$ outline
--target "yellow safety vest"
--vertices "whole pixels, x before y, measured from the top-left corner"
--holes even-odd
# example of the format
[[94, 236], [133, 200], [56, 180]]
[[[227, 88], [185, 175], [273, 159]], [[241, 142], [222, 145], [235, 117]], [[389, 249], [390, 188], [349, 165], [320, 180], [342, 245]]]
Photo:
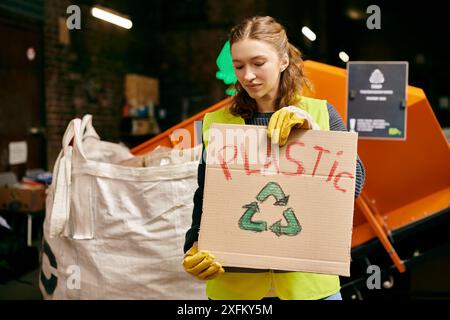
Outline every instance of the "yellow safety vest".
[[[339, 276], [335, 275], [329, 275], [299, 272], [292, 272], [278, 273], [271, 271], [256, 273], [227, 272], [215, 279], [206, 282], [206, 293], [209, 298], [215, 300], [254, 300], [264, 298], [272, 287], [275, 291], [276, 295], [281, 299], [292, 300], [312, 300], [324, 298], [338, 292], [340, 288]], [[329, 117], [326, 101], [306, 97], [302, 97], [298, 107], [308, 112], [319, 126], [321, 130], [329, 131]], [[227, 107], [211, 113], [207, 113], [204, 117], [203, 124], [203, 136], [205, 147], [208, 147], [208, 132], [212, 123], [240, 124], [245, 124], [245, 120], [241, 117], [232, 115]]]

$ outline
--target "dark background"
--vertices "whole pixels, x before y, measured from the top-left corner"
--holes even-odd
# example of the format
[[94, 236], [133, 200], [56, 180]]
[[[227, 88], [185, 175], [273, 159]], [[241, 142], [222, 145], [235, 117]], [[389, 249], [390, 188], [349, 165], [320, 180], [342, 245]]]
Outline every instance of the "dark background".
[[[174, 1], [152, 0], [0, 0], [0, 25], [33, 34], [37, 55], [33, 67], [35, 80], [23, 79], [25, 73], [7, 61], [0, 61], [0, 70], [17, 70], [18, 84], [32, 81], [39, 90], [23, 108], [16, 106], [18, 114], [33, 113], [38, 114], [22, 126], [39, 128], [37, 135], [41, 135], [47, 147], [46, 157], [35, 157], [38, 165], [51, 167], [60, 149], [61, 138], [69, 119], [88, 113], [93, 114], [95, 126], [103, 140], [118, 141], [122, 140], [121, 129], [124, 77], [125, 73], [136, 73], [158, 78], [160, 82], [160, 107], [166, 111], [166, 117], [158, 119], [161, 129], [165, 130], [224, 98], [226, 86], [214, 77], [217, 70], [215, 61], [226, 39], [229, 29], [244, 18], [255, 15], [271, 15], [285, 25], [291, 42], [301, 49], [306, 58], [344, 68], [346, 64], [339, 59], [338, 53], [343, 50], [355, 61], [368, 60], [409, 61], [409, 84], [424, 90], [442, 127], [450, 127], [449, 89], [447, 83], [450, 73], [447, 48], [449, 26], [447, 1], [430, 1], [418, 5], [405, 1], [386, 1], [344, 0], [340, 1], [254, 0], [227, 1], [223, 0], [194, 0]], [[58, 18], [67, 18], [66, 8], [73, 3], [79, 5], [82, 11], [81, 30], [70, 30], [70, 45], [59, 44]], [[96, 3], [131, 17], [133, 28], [126, 30], [92, 17], [89, 10]], [[2, 46], [21, 54], [29, 36], [20, 37], [12, 33], [2, 33]], [[366, 25], [368, 5], [377, 4], [381, 10], [381, 30], [369, 30]], [[317, 41], [311, 42], [302, 35], [301, 29], [306, 24], [317, 34]], [[10, 108], [10, 103], [2, 103], [8, 93], [3, 90], [0, 94], [0, 112]], [[8, 87], [8, 91], [20, 92], [27, 99], [29, 93], [20, 84], [16, 89]], [[0, 76], [0, 87], [6, 87], [5, 83], [9, 83], [10, 76]], [[1, 123], [4, 128], [14, 125], [4, 117]], [[2, 151], [1, 162], [5, 163], [6, 157]]]

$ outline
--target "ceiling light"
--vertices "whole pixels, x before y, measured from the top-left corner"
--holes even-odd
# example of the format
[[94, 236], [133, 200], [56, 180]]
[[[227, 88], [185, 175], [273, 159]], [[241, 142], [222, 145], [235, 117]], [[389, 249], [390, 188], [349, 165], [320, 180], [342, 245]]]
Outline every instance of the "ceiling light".
[[346, 15], [351, 19], [355, 20], [359, 20], [364, 19], [365, 16], [363, 12], [359, 10], [355, 9], [349, 9], [346, 11]]
[[301, 30], [301, 31], [305, 37], [306, 37], [311, 41], [315, 41], [317, 37], [316, 36], [316, 35], [311, 29], [306, 26], [304, 26]]
[[346, 63], [347, 62], [349, 61], [349, 57], [348, 54], [343, 51], [339, 52], [339, 57], [342, 61]]
[[119, 26], [124, 28], [129, 29], [132, 27], [132, 21], [128, 19], [117, 14], [110, 12], [113, 10], [106, 9], [102, 9], [98, 7], [93, 7], [91, 11], [92, 16], [93, 16], [97, 18], [108, 22]]

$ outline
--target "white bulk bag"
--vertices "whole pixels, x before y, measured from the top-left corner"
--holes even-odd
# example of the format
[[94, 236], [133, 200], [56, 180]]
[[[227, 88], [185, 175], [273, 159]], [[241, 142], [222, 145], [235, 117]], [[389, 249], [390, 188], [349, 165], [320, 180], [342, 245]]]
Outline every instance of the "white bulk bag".
[[119, 144], [106, 141], [102, 141], [94, 128], [92, 124], [92, 115], [88, 114], [83, 117], [81, 125], [81, 132], [83, 132], [82, 140], [84, 152], [88, 160], [93, 160], [101, 162], [105, 162], [118, 164], [120, 162], [134, 158], [133, 154], [129, 150], [126, 146]]
[[[198, 160], [158, 167], [138, 168], [91, 160], [86, 156], [91, 150], [84, 149], [88, 144], [83, 143], [83, 134], [88, 126], [79, 119], [74, 119], [70, 123], [63, 137], [63, 148], [55, 163], [53, 181], [49, 189], [46, 201], [42, 263], [40, 278], [40, 288], [45, 299], [206, 299], [204, 283], [199, 281], [185, 273], [182, 267], [184, 236], [190, 225], [193, 205], [193, 195], [197, 186], [197, 174]], [[194, 153], [201, 155], [200, 144]]]

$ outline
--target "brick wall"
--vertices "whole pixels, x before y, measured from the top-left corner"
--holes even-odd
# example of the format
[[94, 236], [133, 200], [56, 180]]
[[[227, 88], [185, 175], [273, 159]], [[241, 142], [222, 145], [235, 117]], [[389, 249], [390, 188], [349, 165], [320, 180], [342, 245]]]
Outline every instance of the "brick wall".
[[[123, 104], [123, 77], [125, 73], [137, 73], [159, 78], [161, 105], [167, 112], [167, 121], [160, 121], [164, 130], [224, 98], [226, 86], [214, 77], [217, 69], [215, 61], [225, 41], [230, 27], [247, 16], [266, 13], [266, 1], [258, 0], [241, 0], [238, 5], [231, 5], [226, 1], [213, 0], [195, 1], [196, 5], [187, 12], [180, 3], [153, 5], [159, 1], [147, 4], [115, 1], [103, 1], [105, 6], [124, 6], [120, 9], [129, 11], [136, 23], [131, 30], [125, 30], [91, 17], [86, 0], [73, 1], [65, 0], [46, 0], [45, 5], [45, 19], [44, 28], [46, 121], [48, 136], [48, 163], [50, 170], [61, 148], [61, 139], [68, 122], [75, 117], [80, 117], [87, 112], [93, 114], [94, 126], [102, 139], [117, 142], [120, 138], [120, 131], [121, 108]], [[82, 8], [81, 30], [70, 30], [70, 45], [59, 44], [59, 17], [68, 18], [66, 10], [70, 4], [77, 4]]]
[[61, 148], [61, 139], [67, 125], [71, 119], [82, 116], [89, 113], [93, 115], [94, 126], [102, 139], [110, 141], [118, 141], [121, 109], [123, 102], [123, 76], [127, 68], [123, 59], [129, 43], [125, 31], [90, 17], [88, 7], [81, 5], [82, 13], [81, 30], [70, 30], [70, 43], [66, 45], [59, 43], [59, 18], [68, 16], [66, 9], [74, 1], [62, 0], [46, 0], [45, 5], [44, 39], [45, 57], [45, 84], [46, 118], [48, 145], [48, 165], [51, 169]]

